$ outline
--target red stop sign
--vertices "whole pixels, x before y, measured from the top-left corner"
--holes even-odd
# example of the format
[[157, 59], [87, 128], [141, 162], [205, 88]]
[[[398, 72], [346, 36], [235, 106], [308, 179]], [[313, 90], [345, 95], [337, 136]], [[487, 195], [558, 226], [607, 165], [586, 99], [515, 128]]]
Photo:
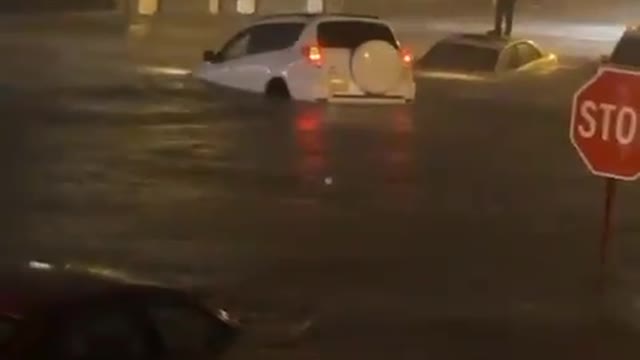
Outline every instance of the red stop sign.
[[604, 68], [579, 90], [574, 96], [570, 131], [570, 139], [590, 171], [596, 175], [614, 178], [622, 180], [636, 180], [640, 175], [640, 72], [633, 72]]

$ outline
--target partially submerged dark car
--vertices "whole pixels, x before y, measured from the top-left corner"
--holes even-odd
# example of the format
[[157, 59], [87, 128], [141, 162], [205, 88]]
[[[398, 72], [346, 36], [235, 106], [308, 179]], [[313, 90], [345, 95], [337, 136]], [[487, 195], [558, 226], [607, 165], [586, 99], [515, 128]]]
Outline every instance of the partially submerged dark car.
[[224, 311], [211, 311], [189, 294], [184, 291], [147, 283], [140, 283], [105, 277], [78, 271], [47, 269], [14, 269], [0, 273], [0, 359], [116, 360], [161, 359], [219, 359], [233, 343], [237, 333], [237, 327], [229, 320]]
[[543, 51], [535, 42], [528, 40], [499, 37], [482, 34], [455, 34], [439, 41], [421, 58], [416, 62], [415, 67], [417, 71], [432, 71], [444, 73], [450, 73], [477, 74], [487, 76], [503, 75], [514, 72], [526, 72], [547, 71], [555, 69], [558, 64], [557, 57], [553, 54]]
[[530, 103], [535, 102], [541, 106], [556, 102], [561, 94], [556, 91], [560, 67], [557, 56], [545, 51], [532, 41], [528, 40], [493, 36], [485, 34], [457, 34], [445, 38], [435, 43], [415, 64], [414, 72], [417, 78], [421, 79], [421, 90], [433, 94], [449, 96], [466, 101], [484, 101], [497, 104], [516, 103], [524, 99]]

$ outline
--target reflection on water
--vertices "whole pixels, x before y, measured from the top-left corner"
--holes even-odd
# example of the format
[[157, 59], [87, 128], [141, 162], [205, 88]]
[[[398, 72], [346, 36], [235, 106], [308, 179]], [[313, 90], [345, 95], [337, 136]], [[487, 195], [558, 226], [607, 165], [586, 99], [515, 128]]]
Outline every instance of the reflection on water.
[[375, 113], [368, 111], [368, 116], [362, 116], [363, 109], [359, 107], [337, 106], [304, 106], [296, 112], [293, 124], [296, 152], [294, 167], [295, 175], [302, 184], [316, 188], [325, 188], [331, 186], [334, 190], [371, 199], [390, 197], [405, 203], [408, 195], [415, 190], [416, 167], [413, 140], [415, 133], [413, 114], [411, 107], [382, 107]]
[[319, 184], [325, 178], [329, 176], [328, 172], [327, 145], [325, 137], [325, 128], [323, 120], [323, 112], [321, 107], [314, 106], [312, 107], [306, 107], [296, 114], [294, 122], [297, 151], [295, 171], [298, 177], [303, 183], [314, 184]]
[[414, 140], [416, 136], [415, 124], [413, 114], [406, 108], [400, 108], [393, 111], [390, 124], [391, 130], [386, 137], [383, 150], [383, 168], [385, 172], [386, 190], [382, 200], [386, 209], [396, 212], [404, 212], [413, 210], [418, 198], [416, 192], [420, 189], [417, 187], [416, 166], [417, 158], [414, 146]]
[[387, 138], [383, 150], [384, 168], [388, 180], [395, 182], [408, 182], [414, 177], [413, 156], [412, 142], [414, 133], [414, 124], [410, 113], [403, 108], [397, 110], [392, 113], [391, 124], [391, 131]]

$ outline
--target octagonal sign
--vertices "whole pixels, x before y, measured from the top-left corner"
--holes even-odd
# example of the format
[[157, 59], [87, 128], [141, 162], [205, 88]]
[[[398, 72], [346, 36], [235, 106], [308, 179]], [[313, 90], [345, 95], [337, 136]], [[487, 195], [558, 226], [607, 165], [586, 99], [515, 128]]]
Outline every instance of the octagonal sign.
[[573, 100], [572, 115], [570, 129], [570, 139], [590, 171], [595, 175], [624, 180], [634, 180], [640, 177], [640, 112], [640, 72], [632, 72], [609, 68], [602, 68], [590, 81], [577, 91]]

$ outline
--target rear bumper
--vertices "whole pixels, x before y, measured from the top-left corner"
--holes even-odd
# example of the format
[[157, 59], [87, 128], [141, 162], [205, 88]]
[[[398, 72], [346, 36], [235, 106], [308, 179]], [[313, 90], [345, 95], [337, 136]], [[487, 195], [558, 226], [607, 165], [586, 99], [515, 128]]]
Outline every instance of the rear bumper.
[[416, 85], [413, 79], [402, 82], [394, 89], [383, 95], [373, 95], [365, 93], [355, 86], [351, 86], [349, 90], [344, 92], [332, 92], [323, 76], [318, 75], [317, 77], [309, 76], [302, 79], [289, 76], [287, 82], [292, 96], [295, 100], [317, 102], [342, 103], [405, 103], [414, 101], [416, 91]]
[[326, 99], [318, 99], [319, 102], [324, 102], [342, 104], [404, 104], [413, 102], [413, 99], [408, 98], [401, 96], [373, 96], [351, 95], [335, 95]]

